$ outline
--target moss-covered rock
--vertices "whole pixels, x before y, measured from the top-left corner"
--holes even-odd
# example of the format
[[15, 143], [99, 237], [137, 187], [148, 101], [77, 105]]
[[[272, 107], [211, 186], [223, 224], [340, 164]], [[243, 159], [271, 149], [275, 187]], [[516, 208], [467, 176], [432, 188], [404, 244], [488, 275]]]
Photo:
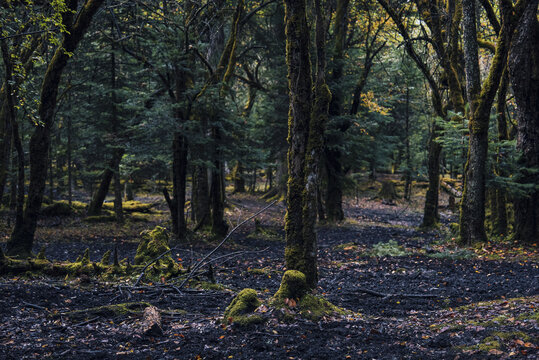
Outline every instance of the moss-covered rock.
[[[157, 226], [152, 231], [145, 231], [141, 233], [142, 239], [137, 249], [134, 261], [134, 265], [140, 265], [148, 263], [171, 249], [168, 244], [168, 234], [165, 228]], [[173, 260], [170, 254], [167, 254], [158, 261], [167, 264]]]
[[238, 326], [245, 326], [253, 324], [260, 323], [264, 321], [263, 317], [254, 313], [254, 312], [261, 304], [260, 300], [257, 297], [256, 290], [247, 288], [241, 291], [232, 301], [225, 311], [223, 319], [223, 324], [228, 324], [232, 323]]

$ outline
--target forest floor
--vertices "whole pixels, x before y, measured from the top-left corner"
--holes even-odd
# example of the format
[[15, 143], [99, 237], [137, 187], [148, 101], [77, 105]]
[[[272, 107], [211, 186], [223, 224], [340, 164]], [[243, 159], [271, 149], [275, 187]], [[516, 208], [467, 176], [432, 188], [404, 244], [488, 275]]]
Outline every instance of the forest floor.
[[[490, 243], [478, 248], [456, 249], [446, 231], [419, 231], [421, 215], [417, 209], [404, 203], [385, 205], [377, 200], [362, 198], [346, 204], [347, 220], [341, 224], [318, 226], [320, 283], [317, 292], [337, 306], [350, 310], [347, 315], [327, 317], [315, 322], [300, 319], [286, 323], [270, 316], [265, 323], [244, 328], [220, 324], [224, 310], [240, 289], [255, 288], [260, 298], [267, 300], [278, 289], [284, 268], [283, 207], [277, 205], [258, 216], [257, 228], [253, 221], [239, 229], [214, 257], [222, 259], [212, 263], [216, 285], [201, 281], [198, 286], [174, 291], [174, 281], [131, 287], [134, 281], [118, 283], [84, 277], [53, 279], [30, 274], [0, 278], [0, 359], [48, 358], [65, 359], [346, 359], [435, 359], [502, 358], [535, 359], [539, 356], [538, 345], [539, 270], [537, 246], [523, 247], [508, 242]], [[131, 222], [122, 226], [114, 224], [86, 224], [76, 217], [44, 219], [37, 235], [36, 253], [45, 243], [47, 259], [73, 260], [89, 246], [92, 260], [96, 261], [116, 243], [121, 257], [133, 258], [137, 247], [137, 233], [167, 219], [164, 213], [149, 222]], [[75, 319], [60, 315], [69, 311], [86, 309], [97, 306], [140, 301], [151, 303], [162, 311], [164, 336], [148, 337], [137, 332], [141, 319], [140, 314], [122, 314]], [[231, 197], [232, 206], [227, 213], [230, 222], [235, 224], [267, 205], [253, 196]], [[216, 245], [208, 240], [180, 246], [173, 256], [186, 266], [210, 251]], [[3, 222], [0, 237], [7, 238], [7, 227]], [[444, 217], [446, 226], [451, 217]]]

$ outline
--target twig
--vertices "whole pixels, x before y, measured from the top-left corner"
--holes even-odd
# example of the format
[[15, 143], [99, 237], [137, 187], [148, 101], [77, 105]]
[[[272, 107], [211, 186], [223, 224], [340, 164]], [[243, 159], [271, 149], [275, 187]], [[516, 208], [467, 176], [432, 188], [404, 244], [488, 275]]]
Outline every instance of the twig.
[[179, 291], [187, 282], [187, 281], [191, 279], [193, 275], [199, 268], [203, 266], [205, 261], [217, 251], [230, 237], [236, 230], [249, 221], [265, 211], [275, 204], [279, 200], [275, 200], [264, 208], [242, 222], [232, 229], [220, 243], [194, 266], [191, 271], [186, 278], [178, 287]]
[[34, 304], [23, 301], [21, 302], [28, 307], [41, 310], [48, 312], [50, 312], [50, 310], [49, 310], [44, 307]]
[[74, 325], [75, 326], [83, 326], [93, 322], [99, 319], [99, 317], [95, 317], [95, 318], [90, 319]]
[[357, 288], [359, 291], [367, 294], [379, 297], [386, 298], [397, 297], [418, 298], [437, 298], [438, 296], [439, 295], [429, 294], [390, 294], [382, 293], [367, 289], [363, 288]]

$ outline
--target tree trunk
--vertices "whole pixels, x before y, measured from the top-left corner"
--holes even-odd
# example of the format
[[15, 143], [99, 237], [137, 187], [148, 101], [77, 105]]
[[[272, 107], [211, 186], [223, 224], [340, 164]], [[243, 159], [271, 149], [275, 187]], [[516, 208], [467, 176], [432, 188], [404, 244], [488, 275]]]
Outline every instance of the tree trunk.
[[503, 20], [502, 27], [498, 35], [496, 50], [488, 76], [482, 86], [480, 80], [476, 23], [476, 4], [474, 0], [463, 0], [463, 42], [466, 76], [466, 89], [469, 105], [470, 103], [469, 142], [468, 156], [464, 174], [465, 179], [461, 204], [460, 223], [460, 243], [469, 244], [487, 241], [485, 226], [486, 168], [488, 148], [488, 131], [491, 109], [507, 58], [513, 27], [509, 19], [512, 15], [511, 4], [506, 2], [501, 4], [501, 9]]
[[427, 168], [428, 172], [428, 181], [429, 183], [425, 200], [422, 227], [427, 228], [435, 227], [438, 223], [439, 217], [438, 211], [439, 199], [439, 181], [441, 145], [436, 140], [440, 129], [433, 121], [431, 132], [428, 143], [428, 164]]
[[209, 186], [208, 185], [208, 172], [206, 167], [202, 165], [196, 165], [193, 176], [193, 192], [192, 207], [195, 219], [197, 223], [196, 228], [209, 226], [211, 224], [210, 211]]
[[123, 149], [118, 148], [114, 150], [112, 158], [107, 166], [103, 171], [98, 189], [94, 194], [91, 201], [87, 211], [87, 216], [98, 216], [101, 212], [103, 203], [107, 195], [109, 190], [110, 184], [114, 176], [115, 171], [114, 170], [118, 168], [119, 164], [121, 161], [124, 151]]
[[30, 256], [39, 213], [43, 197], [47, 172], [47, 158], [50, 141], [50, 133], [53, 123], [59, 86], [62, 74], [71, 55], [74, 51], [88, 28], [94, 15], [104, 0], [87, 0], [78, 13], [75, 23], [73, 23], [74, 14], [77, 13], [76, 0], [74, 9], [68, 9], [63, 15], [63, 21], [67, 31], [62, 42], [55, 52], [47, 68], [41, 88], [41, 99], [38, 111], [41, 123], [35, 129], [29, 144], [30, 160], [30, 182], [22, 226], [16, 226], [7, 244], [7, 250], [10, 255]]
[[185, 239], [187, 229], [185, 215], [186, 187], [187, 165], [187, 141], [181, 132], [177, 132], [174, 134], [173, 147], [173, 189], [175, 208], [172, 212], [172, 217], [176, 220], [172, 222], [175, 223], [174, 232], [178, 238], [181, 240]]
[[[506, 66], [504, 71], [498, 92], [496, 105], [497, 115], [498, 141], [501, 142], [509, 139], [507, 128], [507, 123], [505, 111], [506, 102], [506, 98], [509, 82], [508, 70]], [[493, 215], [493, 232], [498, 235], [507, 234], [507, 196], [505, 190], [498, 188], [495, 195], [496, 199], [496, 208], [492, 209]], [[504, 155], [501, 148], [498, 149], [496, 171], [499, 176], [507, 176], [500, 164], [504, 161], [503, 159]]]
[[[344, 52], [347, 33], [349, 0], [339, 0], [337, 4], [334, 25], [335, 41], [331, 69], [331, 82], [336, 85], [331, 89], [331, 99], [329, 107], [329, 117], [338, 117], [342, 115], [343, 111], [343, 95], [340, 83], [343, 75], [344, 59]], [[342, 169], [342, 156], [340, 148], [329, 149], [325, 146], [324, 150], [325, 156], [324, 155], [327, 178], [326, 205], [326, 212], [327, 220], [331, 222], [340, 221], [344, 220], [344, 212], [342, 207], [343, 185], [342, 181], [344, 176]], [[345, 124], [341, 124], [338, 129], [343, 134], [349, 126]], [[340, 138], [335, 141], [341, 141]]]
[[539, 240], [539, 191], [537, 187], [539, 183], [539, 174], [528, 169], [539, 166], [539, 46], [539, 25], [537, 17], [538, 0], [533, 0], [528, 3], [521, 21], [519, 22], [510, 56], [509, 65], [513, 90], [517, 107], [517, 148], [522, 152], [518, 163], [523, 169], [523, 175], [519, 182], [529, 184], [535, 184], [535, 189], [526, 197], [516, 199], [514, 203], [515, 213], [515, 238], [523, 242], [532, 243]]
[[304, 220], [303, 212], [305, 204], [304, 197], [306, 186], [306, 157], [312, 108], [312, 89], [311, 66], [309, 51], [310, 36], [306, 16], [306, 0], [285, 0], [286, 46], [286, 55], [288, 71], [288, 81], [290, 102], [289, 113], [288, 140], [289, 144], [288, 155], [288, 172], [287, 211], [285, 219], [285, 229], [286, 237], [285, 258], [287, 269], [302, 271], [310, 280], [309, 286], [315, 285], [317, 280], [316, 267], [316, 257], [312, 257], [312, 244], [305, 244], [304, 237]]
[[241, 162], [237, 161], [232, 171], [232, 176], [234, 183], [234, 193], [244, 193], [245, 191], [245, 183], [243, 167]]

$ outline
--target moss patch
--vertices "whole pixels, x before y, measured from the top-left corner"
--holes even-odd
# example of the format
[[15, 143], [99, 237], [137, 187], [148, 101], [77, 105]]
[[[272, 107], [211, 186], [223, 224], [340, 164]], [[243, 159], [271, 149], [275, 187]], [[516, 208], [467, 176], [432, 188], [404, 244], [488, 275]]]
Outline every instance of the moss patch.
[[[137, 201], [126, 201], [122, 203], [122, 208], [124, 212], [129, 213], [137, 212], [140, 213], [147, 213], [151, 212], [151, 211], [154, 206], [154, 204], [144, 203]], [[103, 203], [103, 208], [109, 210], [114, 210], [114, 203], [110, 202], [106, 203]]]
[[395, 240], [389, 240], [388, 242], [382, 243], [378, 243], [374, 245], [369, 253], [369, 255], [377, 257], [394, 256], [404, 256], [408, 254], [403, 247], [399, 245]]
[[262, 317], [253, 313], [261, 304], [260, 300], [257, 297], [256, 290], [247, 288], [241, 291], [232, 301], [226, 309], [222, 320], [224, 324], [235, 324], [239, 326], [245, 326], [260, 323], [264, 321], [263, 317]]
[[122, 315], [139, 315], [143, 312], [146, 307], [151, 306], [151, 304], [144, 302], [128, 302], [130, 303], [125, 303], [110, 305], [101, 306], [82, 310], [79, 310], [62, 313], [59, 315], [63, 316], [78, 320], [81, 320], [97, 316], [102, 317], [108, 318], [117, 316]]
[[[170, 249], [168, 242], [168, 235], [166, 229], [157, 225], [152, 231], [144, 231], [141, 233], [142, 239], [137, 249], [134, 262], [135, 265], [140, 265], [145, 264], [153, 260]], [[168, 263], [173, 260], [169, 253], [160, 259], [159, 262]]]

